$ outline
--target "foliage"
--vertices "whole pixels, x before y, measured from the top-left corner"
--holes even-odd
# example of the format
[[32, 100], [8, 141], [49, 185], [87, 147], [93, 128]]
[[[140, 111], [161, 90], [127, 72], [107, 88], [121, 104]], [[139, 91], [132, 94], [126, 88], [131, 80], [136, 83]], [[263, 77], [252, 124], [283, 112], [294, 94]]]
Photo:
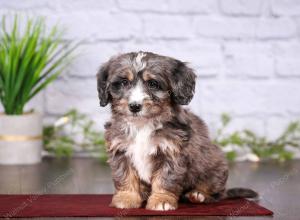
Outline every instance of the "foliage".
[[[246, 129], [239, 131], [235, 131], [229, 134], [225, 134], [225, 130], [231, 121], [230, 115], [224, 114], [221, 117], [222, 126], [218, 129], [216, 137], [214, 141], [216, 144], [223, 148], [230, 146], [236, 146], [240, 148], [248, 148], [251, 152], [253, 154], [257, 156], [257, 158], [264, 159], [272, 158], [277, 160], [282, 161], [288, 160], [293, 158], [293, 152], [288, 149], [289, 147], [300, 148], [300, 122], [298, 121], [290, 123], [284, 131], [277, 139], [273, 140], [268, 140], [267, 137], [262, 137], [256, 134], [252, 130]], [[226, 152], [227, 159], [231, 161], [235, 160], [237, 156], [236, 150], [232, 149]]]
[[[24, 28], [17, 15], [14, 18], [12, 26], [8, 31], [6, 18], [4, 15], [1, 22], [2, 26], [0, 34], [0, 100], [4, 108], [6, 114], [14, 115], [22, 114], [25, 104], [30, 100], [50, 83], [55, 80], [69, 62], [73, 51], [78, 46], [69, 44], [62, 41], [62, 33], [56, 25], [50, 29], [46, 30], [45, 19], [41, 17], [34, 19], [28, 19]], [[24, 29], [21, 33], [20, 29]]]
[[106, 156], [104, 144], [104, 138], [102, 133], [98, 131], [94, 128], [94, 122], [85, 115], [86, 114], [79, 113], [75, 110], [71, 110], [58, 120], [54, 125], [46, 126], [44, 128], [44, 146], [45, 150], [53, 153], [59, 157], [64, 156], [71, 157], [76, 147], [84, 151], [97, 154], [102, 161], [106, 161]]
[[[293, 153], [287, 148], [289, 147], [300, 148], [300, 122], [291, 122], [282, 134], [275, 140], [269, 140], [265, 137], [261, 137], [249, 129], [245, 129], [240, 131], [226, 132], [226, 129], [232, 120], [230, 116], [226, 114], [222, 114], [221, 119], [222, 126], [217, 130], [217, 134], [214, 143], [220, 146], [226, 153], [227, 158], [229, 161], [233, 161], [237, 159], [238, 155], [237, 149], [246, 149], [258, 159], [276, 159], [280, 161], [284, 161], [293, 158]], [[75, 110], [71, 110], [58, 120], [55, 124], [44, 128], [44, 145], [46, 150], [53, 153], [58, 156], [72, 156], [75, 146], [85, 151], [96, 153], [103, 163], [107, 158], [105, 151], [103, 133], [94, 129], [94, 122], [86, 115], [79, 113]], [[79, 135], [81, 138], [77, 139]], [[230, 147], [235, 146], [235, 148]]]

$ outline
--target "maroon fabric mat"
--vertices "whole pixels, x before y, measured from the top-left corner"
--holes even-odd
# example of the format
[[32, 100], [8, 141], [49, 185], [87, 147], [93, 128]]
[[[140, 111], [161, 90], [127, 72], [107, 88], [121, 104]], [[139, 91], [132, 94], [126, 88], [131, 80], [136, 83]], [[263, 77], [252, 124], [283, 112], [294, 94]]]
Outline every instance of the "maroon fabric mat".
[[251, 201], [244, 199], [224, 200], [216, 203], [206, 204], [187, 204], [189, 203], [180, 204], [178, 209], [173, 211], [150, 211], [143, 208], [135, 209], [120, 209], [112, 208], [108, 206], [113, 195], [50, 195], [0, 195], [0, 217], [111, 217], [134, 216], [160, 216], [164, 215], [179, 216], [248, 216], [271, 215], [274, 213], [273, 212]]

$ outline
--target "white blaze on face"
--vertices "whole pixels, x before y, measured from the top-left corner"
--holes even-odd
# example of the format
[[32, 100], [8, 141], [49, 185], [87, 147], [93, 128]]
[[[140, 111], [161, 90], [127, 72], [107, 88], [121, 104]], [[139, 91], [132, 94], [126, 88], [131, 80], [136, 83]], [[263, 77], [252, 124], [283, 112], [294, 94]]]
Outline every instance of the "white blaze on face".
[[142, 104], [142, 103], [145, 98], [149, 97], [147, 93], [145, 91], [143, 87], [143, 85], [141, 81], [139, 80], [133, 89], [131, 90], [129, 98], [129, 103], [133, 103], [135, 102], [141, 104]]

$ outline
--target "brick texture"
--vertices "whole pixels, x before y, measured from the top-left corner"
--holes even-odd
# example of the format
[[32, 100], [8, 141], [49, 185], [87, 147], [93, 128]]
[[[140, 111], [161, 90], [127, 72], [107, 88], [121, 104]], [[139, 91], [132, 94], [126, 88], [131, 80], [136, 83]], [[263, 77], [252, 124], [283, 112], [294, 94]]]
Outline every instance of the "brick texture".
[[247, 127], [274, 138], [289, 121], [300, 118], [300, 0], [195, 0], [186, 1], [176, 0], [89, 0], [85, 1], [75, 0], [55, 0], [51, 1], [41, 0], [9, 0], [0, 0], [0, 15], [19, 13], [34, 16], [41, 15], [46, 16], [49, 26], [58, 23], [66, 30], [65, 40], [82, 41], [82, 46], [77, 50], [78, 54], [72, 65], [67, 68], [64, 75], [31, 102], [27, 108], [34, 107], [45, 114], [46, 120], [62, 114], [69, 109], [74, 107], [90, 115], [102, 130], [104, 122], [109, 116], [109, 108], [100, 108], [97, 99], [95, 75], [100, 65], [111, 56], [123, 52], [145, 50], [172, 56], [187, 62], [196, 70], [198, 77], [195, 97], [189, 106], [195, 113], [203, 117], [213, 132], [218, 123], [220, 114], [227, 111], [236, 119], [231, 126], [231, 130]]

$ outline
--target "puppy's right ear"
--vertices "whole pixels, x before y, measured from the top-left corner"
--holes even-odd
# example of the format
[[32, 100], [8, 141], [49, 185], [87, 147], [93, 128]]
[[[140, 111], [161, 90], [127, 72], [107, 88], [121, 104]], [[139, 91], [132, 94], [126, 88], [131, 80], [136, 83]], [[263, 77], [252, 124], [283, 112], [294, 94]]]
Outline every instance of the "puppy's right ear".
[[100, 106], [104, 107], [105, 106], [109, 103], [111, 98], [109, 93], [108, 90], [108, 84], [107, 82], [109, 65], [107, 62], [100, 67], [100, 69], [97, 74], [97, 85], [98, 95], [100, 102]]

